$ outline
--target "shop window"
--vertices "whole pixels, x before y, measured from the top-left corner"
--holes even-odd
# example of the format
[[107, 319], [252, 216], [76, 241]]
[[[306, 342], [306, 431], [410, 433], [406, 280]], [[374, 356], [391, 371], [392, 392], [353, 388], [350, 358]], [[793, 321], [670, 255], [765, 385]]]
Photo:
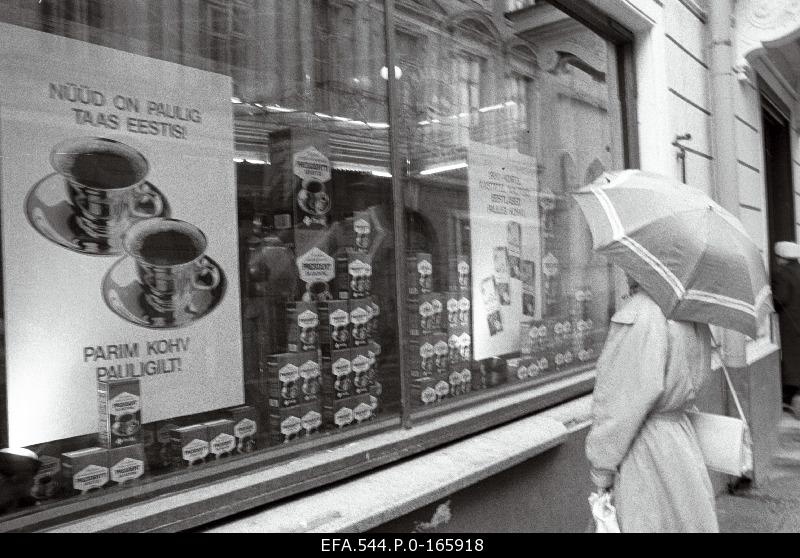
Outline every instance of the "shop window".
[[[455, 409], [525, 392], [530, 404], [496, 414], [496, 422], [531, 411], [542, 399], [536, 387], [592, 369], [613, 306], [608, 265], [590, 256], [588, 235], [568, 195], [599, 171], [623, 166], [617, 49], [561, 11], [522, 31], [497, 16], [512, 5], [504, 0], [457, 2], [401, 0], [194, 0], [118, 2], [0, 0], [0, 91], [2, 259], [0, 406], [0, 446], [23, 447], [36, 453], [43, 465], [34, 480], [0, 502], [0, 530], [31, 530], [226, 478], [317, 454], [334, 463], [338, 447]], [[436, 429], [425, 444], [406, 443], [376, 458], [367, 454], [338, 465], [322, 482], [404, 457], [457, 435]], [[394, 52], [386, 52], [387, 1], [393, 9]], [[271, 484], [261, 502], [290, 494]]]

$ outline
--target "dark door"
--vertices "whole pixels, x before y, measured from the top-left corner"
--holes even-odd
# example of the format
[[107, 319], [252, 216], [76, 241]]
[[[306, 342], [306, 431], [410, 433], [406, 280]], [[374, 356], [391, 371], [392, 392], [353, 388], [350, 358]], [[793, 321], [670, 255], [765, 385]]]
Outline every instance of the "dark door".
[[[763, 137], [765, 161], [764, 167], [768, 206], [769, 240], [768, 248], [771, 254], [775, 241], [795, 241], [794, 190], [792, 180], [792, 160], [790, 150], [790, 129], [786, 119], [768, 99], [764, 98], [762, 104]], [[770, 265], [774, 267], [774, 258], [770, 257]]]

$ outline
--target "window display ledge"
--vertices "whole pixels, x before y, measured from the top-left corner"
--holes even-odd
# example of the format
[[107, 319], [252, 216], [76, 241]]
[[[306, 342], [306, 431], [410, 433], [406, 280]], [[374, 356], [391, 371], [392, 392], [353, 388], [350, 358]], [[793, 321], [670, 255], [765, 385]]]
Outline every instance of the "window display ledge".
[[[552, 415], [564, 415], [565, 409], [559, 412], [547, 412], [525, 418], [339, 485], [211, 528], [207, 532], [241, 533], [256, 532], [363, 532], [437, 501], [561, 444], [570, 432], [563, 422]], [[582, 405], [588, 406], [590, 396], [580, 399]], [[574, 409], [575, 404], [567, 404]]]
[[[313, 514], [289, 524], [286, 510], [273, 516], [269, 509], [270, 517], [284, 517], [281, 525], [263, 524], [257, 530], [343, 530], [368, 527], [400, 514], [407, 507], [419, 506], [512, 466], [561, 443], [576, 424], [586, 421], [589, 415], [588, 398], [574, 399], [591, 391], [596, 374], [592, 370], [523, 392], [519, 392], [417, 424], [413, 428], [387, 431], [339, 446], [320, 450], [290, 461], [243, 473], [236, 477], [210, 482], [165, 496], [94, 514], [79, 520], [38, 530], [52, 532], [167, 532], [195, 528], [287, 498], [306, 493], [299, 501], [309, 500], [302, 509], [313, 510]], [[359, 478], [354, 477], [416, 454], [420, 456], [405, 463], [418, 463], [413, 470], [436, 471], [437, 484], [421, 491], [418, 484], [404, 503], [386, 487], [401, 489], [425, 475], [412, 474], [399, 483], [381, 485], [378, 492], [368, 479], [380, 470]], [[350, 508], [359, 508], [354, 503], [357, 494], [364, 494], [373, 499], [382, 492], [378, 508], [371, 506], [362, 509], [360, 517], [346, 518], [342, 508], [321, 512], [324, 503], [313, 499], [338, 489], [319, 488], [342, 479], [358, 491], [342, 500]], [[544, 409], [548, 410], [514, 422], [509, 422]], [[389, 474], [403, 463], [384, 469]], [[422, 465], [420, 459], [431, 459], [430, 463]], [[574, 401], [558, 405], [569, 398]], [[427, 452], [438, 447], [442, 450]]]

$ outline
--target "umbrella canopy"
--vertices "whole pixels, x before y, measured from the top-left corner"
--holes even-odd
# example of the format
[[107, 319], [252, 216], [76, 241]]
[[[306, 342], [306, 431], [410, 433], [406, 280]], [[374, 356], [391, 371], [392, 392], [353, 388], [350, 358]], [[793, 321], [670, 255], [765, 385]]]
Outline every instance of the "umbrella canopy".
[[766, 271], [759, 251], [739, 221], [700, 190], [660, 175], [633, 170], [606, 173], [593, 183], [573, 194], [589, 224], [595, 249], [622, 268], [645, 289], [670, 319], [708, 323], [735, 330], [755, 339], [760, 322], [772, 311], [771, 295]]

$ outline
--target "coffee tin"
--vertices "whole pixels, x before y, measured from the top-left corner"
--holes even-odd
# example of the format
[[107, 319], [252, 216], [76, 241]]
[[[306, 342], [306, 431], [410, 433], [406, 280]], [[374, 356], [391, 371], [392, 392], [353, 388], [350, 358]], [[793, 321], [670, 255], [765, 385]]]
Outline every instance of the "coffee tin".
[[100, 445], [109, 449], [126, 445], [142, 443], [141, 406], [140, 384], [138, 379], [131, 378], [129, 379], [105, 379], [98, 382], [98, 408], [100, 421], [99, 436]]

